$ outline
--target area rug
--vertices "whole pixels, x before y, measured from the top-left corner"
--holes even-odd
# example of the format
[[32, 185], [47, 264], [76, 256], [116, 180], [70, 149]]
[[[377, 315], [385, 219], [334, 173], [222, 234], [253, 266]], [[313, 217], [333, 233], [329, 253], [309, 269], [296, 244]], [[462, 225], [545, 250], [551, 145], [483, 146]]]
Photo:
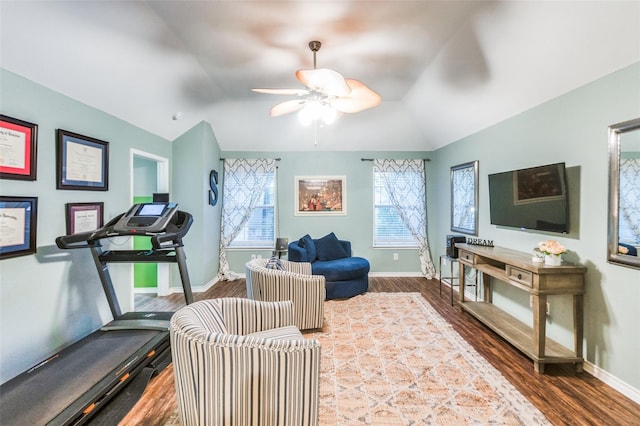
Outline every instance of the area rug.
[[[472, 348], [428, 303], [419, 293], [368, 293], [344, 300], [332, 300], [325, 302], [325, 318], [323, 330], [305, 333], [305, 337], [318, 339], [321, 344], [320, 410], [320, 425], [456, 425], [550, 425], [543, 414], [536, 408], [487, 361]], [[179, 425], [178, 415], [175, 411], [166, 425]]]
[[325, 325], [320, 332], [307, 333], [306, 337], [319, 339], [321, 346], [320, 425], [545, 425], [550, 424], [543, 415], [492, 366], [467, 343], [425, 300], [419, 293], [367, 293], [347, 300], [333, 300], [325, 303]]

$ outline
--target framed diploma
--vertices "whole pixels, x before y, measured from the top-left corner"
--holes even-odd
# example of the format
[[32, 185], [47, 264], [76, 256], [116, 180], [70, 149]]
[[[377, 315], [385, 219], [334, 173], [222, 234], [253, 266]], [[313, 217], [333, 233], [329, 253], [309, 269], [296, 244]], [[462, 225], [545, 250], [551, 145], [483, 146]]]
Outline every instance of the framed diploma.
[[103, 226], [104, 216], [104, 202], [93, 202], [91, 203], [66, 203], [66, 231], [67, 235], [70, 235], [83, 232], [89, 232], [94, 231]]
[[3, 115], [0, 115], [0, 178], [4, 179], [25, 180], [36, 181], [37, 124], [31, 123]]
[[108, 187], [109, 164], [108, 157], [108, 142], [58, 129], [56, 150], [57, 162], [57, 189], [107, 191]]
[[37, 210], [37, 197], [22, 197], [0, 196], [0, 259], [28, 255], [36, 252]]

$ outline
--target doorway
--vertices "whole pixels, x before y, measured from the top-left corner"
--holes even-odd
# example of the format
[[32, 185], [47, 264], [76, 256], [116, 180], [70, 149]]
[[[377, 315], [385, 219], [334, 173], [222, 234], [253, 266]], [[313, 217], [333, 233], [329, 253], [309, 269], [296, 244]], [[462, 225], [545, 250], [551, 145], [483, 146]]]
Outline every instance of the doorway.
[[[131, 175], [131, 203], [151, 202], [154, 193], [169, 193], [169, 159], [142, 151], [131, 149], [130, 157]], [[133, 267], [132, 276], [132, 306], [136, 306], [136, 295], [146, 296], [145, 298], [157, 296], [164, 296], [169, 294], [170, 270], [169, 264], [159, 263], [135, 263]], [[146, 237], [133, 237], [133, 249], [138, 250], [145, 250], [151, 248], [150, 238]]]

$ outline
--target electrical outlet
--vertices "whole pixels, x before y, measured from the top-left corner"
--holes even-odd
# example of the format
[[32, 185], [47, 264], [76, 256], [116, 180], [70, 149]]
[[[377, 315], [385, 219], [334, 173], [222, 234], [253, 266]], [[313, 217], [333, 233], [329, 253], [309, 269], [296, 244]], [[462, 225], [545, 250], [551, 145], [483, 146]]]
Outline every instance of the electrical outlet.
[[398, 253], [393, 253], [393, 260], [396, 261], [399, 259]]
[[547, 302], [546, 305], [546, 315], [550, 315], [550, 302]]

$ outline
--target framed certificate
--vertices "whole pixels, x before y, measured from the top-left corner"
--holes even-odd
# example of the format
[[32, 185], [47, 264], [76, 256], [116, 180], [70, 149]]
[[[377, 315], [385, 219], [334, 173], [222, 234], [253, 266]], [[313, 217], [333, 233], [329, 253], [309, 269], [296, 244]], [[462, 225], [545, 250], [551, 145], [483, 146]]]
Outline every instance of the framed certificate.
[[109, 173], [108, 142], [58, 129], [56, 150], [57, 162], [57, 189], [82, 190], [107, 191]]
[[37, 197], [22, 197], [0, 196], [0, 259], [28, 255], [36, 252], [37, 210]]
[[78, 233], [95, 231], [103, 226], [104, 216], [104, 202], [93, 202], [89, 203], [66, 203], [66, 231], [67, 235], [70, 235]]
[[26, 180], [35, 181], [36, 176], [37, 126], [38, 125], [0, 114], [0, 178], [5, 179]]

